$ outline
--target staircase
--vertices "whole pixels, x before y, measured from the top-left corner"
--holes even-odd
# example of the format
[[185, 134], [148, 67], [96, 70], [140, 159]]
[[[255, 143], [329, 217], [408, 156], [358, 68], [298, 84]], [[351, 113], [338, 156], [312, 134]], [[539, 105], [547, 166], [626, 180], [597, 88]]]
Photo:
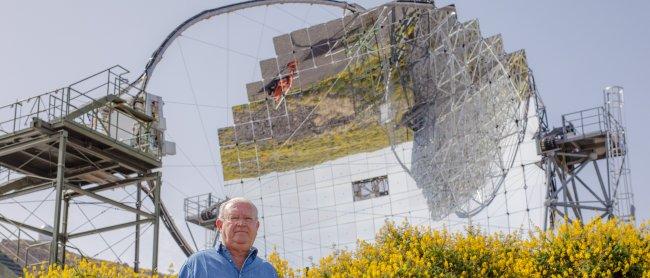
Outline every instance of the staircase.
[[12, 277], [11, 275], [11, 274], [15, 275], [13, 277], [21, 277], [23, 274], [22, 267], [15, 262], [6, 255], [4, 253], [0, 252], [0, 273], [2, 277]]

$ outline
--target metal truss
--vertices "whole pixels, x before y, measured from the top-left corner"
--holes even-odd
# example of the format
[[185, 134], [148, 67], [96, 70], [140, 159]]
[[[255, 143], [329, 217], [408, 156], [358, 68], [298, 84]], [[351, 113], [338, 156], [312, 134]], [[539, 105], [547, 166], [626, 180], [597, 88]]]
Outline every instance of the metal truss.
[[387, 128], [392, 135], [393, 149], [397, 143], [410, 140], [398, 138], [413, 135], [413, 147], [410, 162], [401, 162], [423, 192], [428, 201], [433, 219], [439, 219], [455, 211], [459, 217], [469, 217], [478, 213], [492, 201], [511, 167], [526, 127], [529, 100], [533, 91], [530, 74], [523, 51], [508, 54], [504, 52], [500, 35], [483, 39], [477, 21], [458, 22], [453, 5], [425, 12], [403, 8], [392, 12], [403, 17], [392, 17], [390, 39], [378, 38], [389, 43], [383, 47], [391, 50], [391, 59], [381, 60], [394, 78], [386, 78], [383, 82], [390, 83], [386, 92], [387, 105], [389, 112], [385, 122]]
[[[152, 171], [161, 166], [161, 146], [157, 140], [162, 137], [159, 130], [155, 129], [156, 119], [128, 102], [135, 100], [139, 90], [133, 96], [123, 93], [130, 90], [128, 81], [121, 76], [127, 72], [122, 67], [115, 66], [61, 89], [31, 98], [0, 108], [3, 119], [0, 123], [0, 166], [14, 175], [0, 185], [0, 200], [29, 194], [54, 187], [54, 207], [51, 231], [44, 229], [7, 217], [0, 217], [0, 221], [53, 238], [49, 248], [49, 262], [64, 264], [69, 240], [135, 226], [136, 230], [135, 268], [139, 268], [139, 226], [148, 222], [154, 225], [152, 269], [157, 270], [159, 226], [160, 220], [168, 226], [169, 218], [160, 199], [161, 185], [161, 173]], [[106, 226], [97, 226], [84, 214], [93, 228], [83, 231], [68, 231], [70, 205], [74, 198], [87, 197], [135, 216], [134, 220]], [[105, 191], [134, 185], [139, 193], [135, 208], [101, 194]], [[149, 196], [155, 208], [153, 214], [142, 210], [141, 189]]]
[[605, 106], [562, 115], [562, 126], [541, 134], [539, 142], [539, 149], [544, 158], [544, 167], [547, 178], [546, 208], [544, 228], [553, 229], [557, 223], [565, 221], [578, 221], [583, 222], [595, 217], [600, 218], [616, 218], [626, 221], [634, 221], [634, 206], [629, 175], [627, 156], [629, 151], [622, 117], [623, 99], [623, 90], [615, 85], [604, 89]]

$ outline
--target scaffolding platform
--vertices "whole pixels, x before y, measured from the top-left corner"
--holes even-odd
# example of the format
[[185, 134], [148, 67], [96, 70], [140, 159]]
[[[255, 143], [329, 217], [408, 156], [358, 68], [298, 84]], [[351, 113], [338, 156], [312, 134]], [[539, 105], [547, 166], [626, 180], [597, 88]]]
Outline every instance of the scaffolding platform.
[[190, 223], [200, 226], [209, 230], [216, 230], [215, 222], [218, 216], [219, 210], [219, 206], [226, 200], [222, 200], [209, 193], [196, 196], [185, 198], [184, 203], [185, 220]]
[[609, 86], [603, 89], [604, 106], [562, 115], [562, 126], [549, 131], [543, 130], [538, 142], [538, 152], [543, 158], [543, 166], [548, 180], [545, 206], [544, 227], [553, 229], [555, 225], [565, 219], [569, 221], [585, 221], [594, 217], [603, 218], [618, 218], [624, 221], [634, 221], [635, 210], [629, 177], [628, 155], [629, 151], [623, 119], [623, 88], [616, 86]]
[[[154, 119], [144, 111], [139, 111], [128, 105], [126, 98], [136, 99], [138, 91], [130, 95], [124, 93], [129, 85], [121, 76], [117, 67], [108, 70], [65, 88], [11, 104], [0, 108], [0, 113], [12, 119], [0, 123], [0, 166], [10, 170], [15, 175], [0, 185], [0, 200], [25, 194], [52, 187], [57, 176], [57, 166], [59, 158], [60, 138], [65, 136], [64, 153], [65, 177], [68, 184], [82, 188], [92, 184], [98, 184], [91, 191], [103, 190], [125, 185], [125, 177], [150, 172], [154, 169], [161, 167], [161, 154], [154, 141], [156, 135], [153, 131]], [[94, 83], [96, 76], [106, 81], [97, 86], [90, 86], [84, 83]], [[83, 85], [93, 88], [90, 90], [82, 90]]]
[[[176, 227], [160, 197], [162, 183], [161, 173], [153, 171], [162, 166], [162, 155], [174, 153], [173, 148], [167, 148], [164, 139], [165, 121], [162, 108], [163, 104], [161, 97], [149, 94], [131, 84], [123, 76], [129, 72], [120, 66], [114, 66], [66, 87], [0, 107], [0, 173], [5, 182], [0, 182], [0, 200], [11, 198], [51, 188], [56, 191], [52, 230], [43, 229], [0, 215], [0, 221], [53, 238], [50, 247], [50, 263], [64, 263], [67, 240], [134, 226], [136, 231], [134, 270], [139, 268], [140, 224], [153, 223], [152, 270], [157, 271], [159, 223], [163, 223], [184, 253], [189, 256], [193, 252]], [[67, 232], [70, 199], [83, 196], [88, 197], [135, 215], [134, 221], [80, 231]], [[106, 190], [134, 185], [137, 191], [136, 206], [131, 206], [98, 193]], [[141, 192], [145, 193], [152, 201], [154, 207], [153, 212], [143, 211]]]
[[[611, 156], [621, 156], [625, 154], [624, 148], [622, 148], [622, 141], [617, 139], [616, 134], [612, 134], [608, 129], [608, 125], [619, 125], [610, 119], [606, 119], [607, 115], [603, 107], [598, 107], [568, 114], [562, 115], [562, 127], [556, 128], [547, 133], [539, 142], [539, 153], [557, 160], [555, 164], [565, 166], [567, 170], [571, 170], [574, 166], [582, 163], [587, 160], [597, 160], [606, 159], [608, 155], [608, 148]], [[608, 142], [608, 136], [613, 139]]]
[[113, 183], [112, 186], [104, 186], [104, 190], [120, 185], [118, 176], [128, 176], [138, 173], [146, 172], [161, 167], [161, 162], [158, 158], [142, 153], [100, 134], [93, 132], [78, 124], [68, 120], [63, 120], [51, 124], [35, 118], [32, 127], [17, 133], [0, 136], [0, 165], [15, 172], [23, 174], [23, 177], [12, 179], [0, 186], [0, 200], [32, 192], [50, 187], [57, 174], [57, 165], [59, 149], [58, 140], [62, 133], [67, 135], [65, 162], [66, 167], [65, 175], [69, 184], [81, 187], [91, 184], [101, 184], [107, 181]]

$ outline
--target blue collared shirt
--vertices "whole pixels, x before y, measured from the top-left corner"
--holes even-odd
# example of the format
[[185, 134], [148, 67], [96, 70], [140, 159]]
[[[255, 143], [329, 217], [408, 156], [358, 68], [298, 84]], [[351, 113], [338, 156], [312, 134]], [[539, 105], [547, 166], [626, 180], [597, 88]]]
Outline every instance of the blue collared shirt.
[[278, 278], [276, 270], [272, 265], [261, 258], [257, 257], [257, 249], [253, 247], [249, 253], [243, 264], [241, 272], [236, 266], [230, 253], [224, 245], [220, 243], [218, 247], [197, 252], [190, 256], [181, 268], [178, 278], [193, 277], [199, 278], [208, 277], [236, 277], [240, 278], [251, 277], [268, 278], [266, 277]]

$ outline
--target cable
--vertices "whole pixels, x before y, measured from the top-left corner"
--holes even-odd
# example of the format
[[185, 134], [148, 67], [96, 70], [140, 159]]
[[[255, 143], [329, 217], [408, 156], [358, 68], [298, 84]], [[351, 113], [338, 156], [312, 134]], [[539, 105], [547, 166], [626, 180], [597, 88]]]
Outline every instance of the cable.
[[182, 102], [173, 101], [165, 100], [165, 104], [175, 104], [191, 106], [195, 106], [207, 108], [211, 108], [218, 109], [227, 110], [231, 109], [229, 107], [213, 105], [202, 104], [198, 104]]
[[278, 34], [284, 34], [285, 32], [275, 28], [275, 27], [268, 25], [265, 23], [259, 21], [240, 13], [237, 11], [235, 11], [234, 14], [236, 14], [252, 22], [257, 23], [269, 29], [274, 31]]
[[[89, 221], [93, 220], [102, 215], [111, 209], [116, 208], [112, 206], [105, 209], [96, 215], [89, 219]], [[85, 222], [70, 231], [67, 233], [73, 233], [87, 224], [89, 223], [87, 222]], [[131, 195], [135, 193], [130, 193], [130, 194], [120, 199], [118, 202], [122, 202], [128, 198], [130, 197], [134, 197]], [[72, 198], [71, 203], [76, 204], [77, 204], [75, 199], [73, 199]]]
[[185, 58], [180, 41], [177, 44], [179, 49], [185, 71], [188, 84], [190, 91], [192, 94], [196, 109], [197, 114], [199, 117], [199, 121], [203, 132], [204, 138], [208, 147], [209, 153], [211, 158], [216, 162], [216, 157], [214, 154], [208, 138], [204, 121], [200, 110], [198, 106], [198, 101], [194, 89]]
[[[153, 227], [153, 225], [152, 223], [149, 223], [145, 228], [141, 230], [140, 235], [141, 238], [149, 228]], [[120, 256], [122, 256], [129, 248], [135, 244], [135, 240], [133, 240], [129, 245], [125, 247], [125, 248], [121, 253], [120, 251]], [[135, 234], [135, 231], [130, 234], [122, 239], [122, 240], [127, 238]], [[115, 243], [114, 244], [121, 242], [121, 240]]]
[[[192, 166], [203, 180], [215, 191], [213, 192], [221, 192], [222, 196], [223, 194], [223, 190], [217, 190], [217, 187], [214, 186], [211, 181], [206, 178], [203, 174], [201, 170], [196, 167], [192, 160], [189, 157], [183, 150], [179, 143], [178, 145], [177, 143], [177, 147], [179, 151], [183, 156]], [[169, 132], [168, 130], [165, 135], [169, 137], [169, 138], [173, 140], [173, 138]]]
[[[265, 6], [264, 14], [262, 19], [263, 23], [262, 29], [261, 27], [260, 30], [259, 38], [257, 48], [255, 56], [257, 61], [259, 62], [261, 60], [259, 56], [262, 48], [262, 45], [265, 32], [264, 32], [266, 28], [265, 27], [267, 18], [268, 10], [268, 6]], [[256, 75], [258, 71], [258, 64], [253, 64], [252, 67], [251, 75], [251, 79], [255, 79]]]
[[229, 53], [233, 53], [249, 58], [256, 60], [254, 61], [259, 61], [259, 59], [257, 59], [257, 57], [247, 54], [237, 50], [235, 50], [212, 43], [186, 35], [181, 35], [181, 37], [194, 41], [223, 50], [227, 51]]
[[[100, 233], [96, 235], [98, 235], [115, 256], [118, 261], [118, 262], [123, 263], [118, 254], [112, 249], [112, 245], [108, 243], [101, 233]], [[87, 220], [93, 228], [93, 229], [97, 229], [93, 222], [88, 217], [78, 204], [74, 204], [79, 208], [79, 210], [82, 214]]]
[[173, 189], [177, 192], [184, 196], [186, 198], [187, 198], [191, 197], [182, 191], [176, 186], [168, 180], [167, 179], [163, 179], [163, 183], [166, 184], [167, 184], [173, 188], [171, 189]]

